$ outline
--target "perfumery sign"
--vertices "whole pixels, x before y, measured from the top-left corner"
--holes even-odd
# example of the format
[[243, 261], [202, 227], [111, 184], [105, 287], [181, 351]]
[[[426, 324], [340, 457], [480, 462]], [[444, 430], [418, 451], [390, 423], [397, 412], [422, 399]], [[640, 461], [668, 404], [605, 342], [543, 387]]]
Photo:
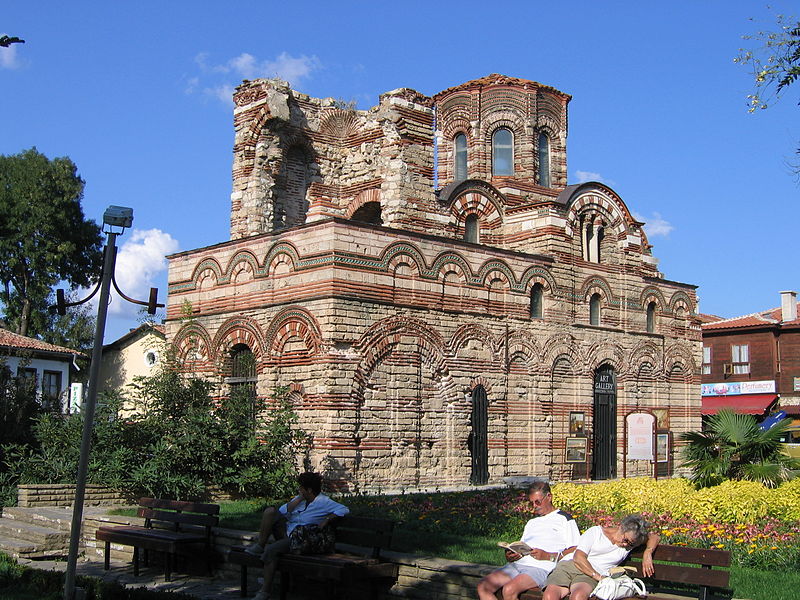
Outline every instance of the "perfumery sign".
[[765, 380], [763, 381], [754, 381], [738, 382], [720, 383], [702, 384], [701, 389], [702, 396], [726, 396], [748, 394], [764, 394], [775, 393], [775, 380]]

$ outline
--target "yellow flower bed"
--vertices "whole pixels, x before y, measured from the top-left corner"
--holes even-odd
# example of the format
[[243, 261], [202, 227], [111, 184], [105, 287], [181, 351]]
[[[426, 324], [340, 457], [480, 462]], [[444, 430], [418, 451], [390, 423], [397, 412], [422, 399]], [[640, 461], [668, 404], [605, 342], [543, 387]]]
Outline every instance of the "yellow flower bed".
[[785, 521], [800, 521], [800, 478], [790, 481], [775, 489], [770, 489], [756, 482], [742, 481], [728, 481], [718, 486], [696, 490], [687, 479], [672, 479], [630, 478], [590, 484], [560, 483], [553, 485], [553, 492], [559, 506], [565, 506], [576, 512], [603, 511], [618, 513], [638, 513], [667, 514], [676, 518], [688, 516], [698, 521], [729, 523], [753, 523], [764, 517], [772, 517]]

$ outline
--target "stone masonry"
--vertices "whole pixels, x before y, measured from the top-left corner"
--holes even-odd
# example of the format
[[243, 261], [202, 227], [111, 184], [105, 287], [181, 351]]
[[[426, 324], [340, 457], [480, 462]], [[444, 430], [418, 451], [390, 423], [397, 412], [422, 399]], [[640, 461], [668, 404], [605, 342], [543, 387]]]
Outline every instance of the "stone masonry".
[[[235, 92], [235, 133], [230, 241], [170, 256], [167, 334], [186, 370], [202, 373], [221, 382], [221, 394], [246, 379], [262, 398], [279, 385], [288, 386], [303, 428], [314, 437], [308, 460], [336, 487], [348, 492], [468, 486], [520, 476], [559, 478], [604, 477], [623, 473], [624, 416], [635, 409], [655, 412], [660, 429], [671, 431], [676, 444], [681, 432], [700, 428], [698, 367], [702, 353], [695, 287], [663, 278], [642, 227], [612, 188], [598, 182], [567, 186], [566, 148], [568, 95], [532, 81], [491, 74], [428, 97], [406, 87], [381, 95], [379, 105], [363, 112], [297, 93], [280, 80], [245, 81]], [[566, 462], [565, 441], [570, 435], [589, 438], [585, 464]], [[597, 373], [613, 373], [615, 389], [611, 404], [594, 395]], [[235, 371], [234, 355], [252, 353], [256, 371], [245, 378]], [[584, 413], [585, 431], [569, 432], [570, 412]], [[645, 461], [625, 465], [627, 474], [651, 473]], [[466, 164], [466, 176], [456, 181], [456, 163]], [[497, 175], [505, 161], [512, 174]], [[504, 147], [499, 130], [514, 141]]]

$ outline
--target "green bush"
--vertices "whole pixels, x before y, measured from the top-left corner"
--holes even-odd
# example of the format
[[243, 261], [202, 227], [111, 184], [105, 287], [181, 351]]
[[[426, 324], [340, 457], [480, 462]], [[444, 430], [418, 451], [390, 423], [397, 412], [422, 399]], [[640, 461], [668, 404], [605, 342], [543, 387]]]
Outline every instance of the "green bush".
[[[205, 499], [211, 486], [235, 495], [282, 497], [294, 490], [298, 460], [306, 440], [305, 435], [295, 427], [297, 418], [287, 398], [287, 388], [278, 388], [269, 400], [260, 399], [241, 389], [222, 399], [214, 398], [212, 384], [205, 379], [183, 376], [170, 368], [151, 377], [138, 379], [135, 387], [141, 402], [140, 410], [130, 417], [118, 418], [123, 400], [117, 393], [99, 398], [93, 431], [88, 483], [108, 486], [135, 495], [189, 499]], [[83, 415], [44, 414], [35, 419], [30, 444], [8, 444], [3, 449], [6, 474], [0, 477], [0, 491], [15, 483], [74, 483], [76, 474], [83, 424]]]

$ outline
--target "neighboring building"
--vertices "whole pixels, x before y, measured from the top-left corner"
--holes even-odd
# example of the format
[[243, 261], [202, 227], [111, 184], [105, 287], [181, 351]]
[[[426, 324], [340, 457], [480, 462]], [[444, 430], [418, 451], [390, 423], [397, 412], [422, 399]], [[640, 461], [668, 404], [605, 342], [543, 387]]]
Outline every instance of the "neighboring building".
[[[341, 109], [334, 100], [310, 98], [277, 80], [245, 81], [234, 94], [235, 137], [230, 241], [170, 256], [166, 333], [185, 369], [216, 378], [224, 395], [233, 386], [253, 386], [260, 397], [268, 397], [276, 385], [288, 385], [302, 426], [314, 436], [307, 460], [342, 490], [468, 486], [522, 476], [611, 478], [623, 473], [624, 416], [631, 411], [653, 411], [661, 429], [677, 434], [700, 428], [699, 375], [701, 344], [694, 286], [663, 279], [641, 224], [611, 187], [596, 182], [567, 186], [567, 94], [532, 81], [492, 74], [428, 97], [406, 87], [381, 95], [379, 105], [366, 111]], [[649, 462], [625, 465], [627, 474], [652, 472]]]
[[702, 325], [703, 343], [702, 382], [702, 411], [704, 415], [715, 414], [721, 407], [729, 407], [737, 411], [763, 417], [773, 410], [782, 409], [796, 419], [800, 419], [800, 325], [796, 292], [784, 290], [781, 294], [781, 307], [735, 318], [711, 320]]
[[124, 409], [128, 411], [133, 410], [131, 389], [126, 387], [137, 377], [150, 375], [152, 371], [161, 361], [165, 345], [165, 333], [163, 325], [145, 323], [125, 334], [115, 341], [103, 347], [99, 389], [119, 392], [131, 402], [125, 402]]
[[87, 358], [84, 354], [71, 349], [47, 343], [34, 338], [19, 335], [0, 327], [0, 367], [13, 376], [32, 378], [36, 384], [37, 394], [44, 407], [62, 411], [68, 411], [68, 398], [72, 376], [78, 369], [75, 361], [76, 357]]

